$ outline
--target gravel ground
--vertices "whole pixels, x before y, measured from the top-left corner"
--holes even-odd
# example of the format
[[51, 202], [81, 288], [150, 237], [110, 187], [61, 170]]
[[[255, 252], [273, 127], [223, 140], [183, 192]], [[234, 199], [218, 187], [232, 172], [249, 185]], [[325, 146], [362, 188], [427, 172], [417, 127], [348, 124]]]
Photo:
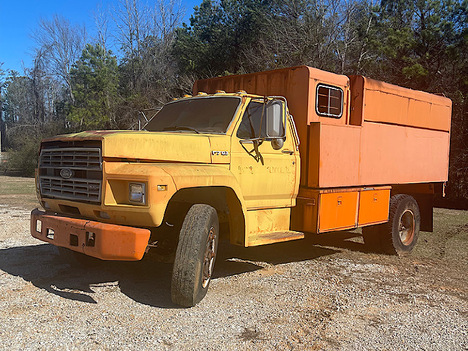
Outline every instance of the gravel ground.
[[29, 205], [14, 207], [0, 203], [0, 349], [133, 350], [151, 349], [164, 350], [273, 350], [277, 349], [310, 350], [468, 350], [468, 236], [467, 213], [462, 211], [436, 210], [436, 219], [451, 216], [448, 224], [436, 222], [436, 231], [446, 227], [445, 236], [423, 232], [414, 255], [402, 258], [373, 254], [366, 251], [358, 233], [345, 232], [313, 237], [299, 241], [247, 249], [222, 244], [215, 272], [216, 276], [205, 299], [197, 306], [188, 309], [175, 307], [170, 300], [170, 265], [146, 260], [130, 263], [107, 262], [91, 269], [72, 266], [61, 262], [53, 246], [39, 242], [29, 235]]

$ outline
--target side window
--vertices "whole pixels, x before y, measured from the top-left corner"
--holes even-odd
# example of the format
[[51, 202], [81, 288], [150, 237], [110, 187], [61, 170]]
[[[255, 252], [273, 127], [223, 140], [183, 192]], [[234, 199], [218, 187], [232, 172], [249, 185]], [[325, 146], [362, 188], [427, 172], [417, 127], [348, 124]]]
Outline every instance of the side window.
[[[262, 113], [265, 105], [262, 103], [251, 101], [248, 106], [245, 112], [242, 120], [237, 132], [237, 137], [241, 139], [248, 139], [256, 137], [259, 137], [260, 128], [260, 124], [262, 119]], [[261, 132], [261, 137], [266, 137], [266, 110], [265, 110], [262, 123]]]
[[320, 116], [336, 118], [341, 118], [343, 111], [343, 90], [337, 87], [320, 84], [317, 86], [316, 105], [316, 113]]

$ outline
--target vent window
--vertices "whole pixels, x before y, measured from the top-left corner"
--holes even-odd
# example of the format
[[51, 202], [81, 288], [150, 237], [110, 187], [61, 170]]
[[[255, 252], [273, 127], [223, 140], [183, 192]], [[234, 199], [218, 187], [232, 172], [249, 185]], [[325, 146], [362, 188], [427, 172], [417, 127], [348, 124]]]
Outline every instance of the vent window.
[[316, 113], [320, 116], [335, 118], [341, 118], [343, 111], [343, 90], [337, 87], [326, 85], [320, 84], [317, 86], [316, 105]]

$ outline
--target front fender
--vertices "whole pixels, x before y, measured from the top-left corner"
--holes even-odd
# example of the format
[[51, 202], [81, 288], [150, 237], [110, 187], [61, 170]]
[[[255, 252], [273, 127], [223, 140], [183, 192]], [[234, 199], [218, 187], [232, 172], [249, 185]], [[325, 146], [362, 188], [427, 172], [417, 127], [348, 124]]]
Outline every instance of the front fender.
[[[230, 165], [178, 164], [166, 164], [161, 166], [166, 173], [170, 175], [177, 189], [177, 194], [187, 196], [190, 202], [195, 203], [198, 201], [206, 201], [219, 209], [223, 203], [227, 205], [229, 213], [230, 235], [230, 239], [232, 244], [245, 246], [245, 221], [247, 217], [247, 210], [240, 187], [237, 180], [227, 167]], [[231, 191], [223, 192], [212, 191], [215, 189], [225, 189]], [[212, 189], [206, 193], [203, 189]], [[210, 194], [208, 198], [204, 195]]]
[[[169, 201], [177, 189], [170, 175], [165, 172], [161, 164], [153, 163], [104, 162], [103, 166], [104, 170], [104, 195], [103, 208], [110, 213], [116, 214], [112, 218], [115, 222], [148, 227], [155, 226], [159, 226], [162, 222], [167, 205]], [[147, 198], [146, 205], [138, 205], [130, 203], [128, 199], [129, 182], [141, 182], [146, 184], [146, 194]]]
[[[113, 217], [114, 221], [143, 226], [158, 226], [162, 223], [167, 206], [171, 198], [177, 191], [191, 188], [214, 187], [225, 187], [233, 190], [241, 205], [243, 215], [246, 216], [246, 209], [240, 187], [236, 179], [226, 165], [174, 163], [137, 163], [115, 162], [104, 162], [105, 185], [104, 190], [105, 194], [103, 206], [105, 210], [117, 215], [117, 211], [122, 218]], [[145, 182], [148, 186], [147, 191], [148, 197], [147, 206], [136, 206], [128, 203], [128, 182]], [[164, 186], [163, 191], [157, 186]]]
[[242, 192], [237, 180], [226, 165], [199, 164], [195, 165], [181, 164], [165, 164], [160, 166], [166, 173], [170, 175], [175, 185], [177, 190], [199, 187], [224, 187], [231, 188], [241, 203], [243, 212], [245, 213], [246, 209], [243, 198]]

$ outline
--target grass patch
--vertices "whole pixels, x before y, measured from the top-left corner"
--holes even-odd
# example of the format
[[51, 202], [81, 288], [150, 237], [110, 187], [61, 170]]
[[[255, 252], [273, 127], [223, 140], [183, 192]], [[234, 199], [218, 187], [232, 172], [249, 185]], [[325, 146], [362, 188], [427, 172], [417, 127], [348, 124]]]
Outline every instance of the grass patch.
[[455, 210], [440, 208], [434, 208], [434, 223], [435, 223], [442, 228], [453, 228], [467, 224], [468, 224], [468, 211], [459, 210]]
[[416, 244], [414, 255], [425, 258], [446, 260], [460, 269], [464, 269], [468, 268], [468, 211], [438, 208], [434, 208], [434, 231], [430, 233], [428, 232], [421, 232], [417, 246]]
[[0, 176], [0, 206], [5, 206], [23, 208], [29, 210], [31, 210], [39, 206], [35, 190], [35, 182], [34, 178], [26, 178], [16, 177]]
[[0, 176], [0, 195], [31, 195], [35, 196], [35, 183], [34, 178], [22, 178], [16, 177]]

